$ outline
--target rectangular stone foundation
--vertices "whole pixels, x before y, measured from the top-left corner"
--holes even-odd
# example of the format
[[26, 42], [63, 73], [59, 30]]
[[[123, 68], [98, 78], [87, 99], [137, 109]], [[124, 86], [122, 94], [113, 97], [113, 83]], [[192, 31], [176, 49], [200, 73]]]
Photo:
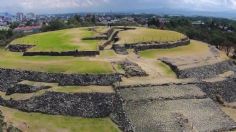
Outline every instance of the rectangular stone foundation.
[[156, 131], [165, 132], [171, 132], [194, 131], [204, 132], [215, 131], [224, 131], [231, 130], [236, 128], [235, 122], [231, 119], [223, 112], [220, 109], [211, 99], [207, 98], [208, 99], [183, 99], [179, 100], [157, 101], [152, 101], [128, 102], [125, 106], [125, 110], [131, 122], [135, 127], [135, 131], [140, 132], [158, 132]]

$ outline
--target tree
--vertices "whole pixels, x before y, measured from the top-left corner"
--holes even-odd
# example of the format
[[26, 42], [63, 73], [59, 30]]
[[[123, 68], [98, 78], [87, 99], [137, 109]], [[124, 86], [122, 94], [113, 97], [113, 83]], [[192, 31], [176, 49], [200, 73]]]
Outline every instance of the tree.
[[150, 18], [148, 21], [148, 26], [151, 27], [160, 27], [160, 24], [159, 19], [155, 18]]
[[50, 21], [48, 25], [44, 25], [42, 28], [42, 31], [53, 31], [63, 29], [67, 27], [67, 25], [63, 22], [65, 21], [58, 19], [54, 19], [56, 20], [52, 20], [51, 23]]
[[80, 16], [78, 15], [76, 15], [72, 17], [68, 20], [68, 25], [73, 27], [80, 26], [82, 25], [82, 21]]
[[218, 48], [219, 48], [223, 45], [226, 40], [224, 37], [216, 33], [212, 35], [211, 36], [210, 42], [213, 46], [214, 45]]

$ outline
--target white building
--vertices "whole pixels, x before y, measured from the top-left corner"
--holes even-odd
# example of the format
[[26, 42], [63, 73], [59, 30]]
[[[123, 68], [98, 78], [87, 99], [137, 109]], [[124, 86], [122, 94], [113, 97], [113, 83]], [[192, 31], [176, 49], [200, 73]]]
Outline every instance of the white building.
[[2, 30], [6, 31], [10, 29], [8, 26], [0, 26], [0, 31], [4, 31]]

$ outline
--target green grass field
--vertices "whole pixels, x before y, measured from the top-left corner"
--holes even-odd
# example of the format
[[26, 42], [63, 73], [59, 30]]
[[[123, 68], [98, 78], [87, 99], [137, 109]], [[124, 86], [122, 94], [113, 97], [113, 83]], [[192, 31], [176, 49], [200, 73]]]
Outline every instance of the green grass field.
[[[64, 51], [77, 50], [75, 49], [82, 50], [86, 50], [84, 51], [91, 50], [97, 50], [98, 46], [103, 41], [95, 40], [82, 40], [83, 38], [96, 36], [96, 35], [100, 34], [97, 32], [88, 30], [88, 28], [73, 28], [75, 29], [70, 29], [55, 31], [31, 35], [17, 39], [11, 42], [11, 44], [23, 44], [36, 45], [36, 46], [28, 50], [32, 52], [35, 51], [58, 51], [56, 52]], [[98, 31], [102, 32], [104, 30], [105, 32], [105, 27], [98, 27]]]
[[12, 122], [14, 126], [15, 126], [26, 132], [79, 132], [77, 131], [86, 132], [118, 132], [120, 131], [114, 123], [108, 118], [103, 118], [89, 119], [77, 117], [51, 115], [49, 115], [37, 113], [30, 113], [22, 112], [17, 110], [4, 107], [0, 107], [0, 108], [8, 122]]
[[156, 41], [161, 42], [172, 41], [181, 40], [179, 39], [186, 37], [183, 34], [172, 31], [165, 30], [161, 30], [146, 28], [138, 28], [134, 30], [129, 30], [120, 32], [118, 35], [118, 37], [121, 39], [116, 43], [121, 44], [128, 44], [142, 42]]
[[0, 49], [0, 68], [5, 68], [23, 70], [39, 71], [43, 72], [58, 73], [69, 73], [67, 74], [74, 73], [84, 73], [95, 74], [108, 73], [112, 73], [114, 72], [112, 66], [109, 62], [101, 61], [91, 61], [87, 59], [89, 58], [66, 57], [57, 57], [43, 56], [27, 57], [23, 56], [19, 53], [15, 53], [6, 51], [7, 50]]
[[207, 44], [198, 41], [192, 40], [191, 41], [190, 45], [177, 47], [176, 48], [166, 49], [155, 49], [142, 51], [140, 52], [140, 56], [146, 58], [153, 58], [170, 57], [174, 57], [187, 55], [191, 55], [204, 53], [209, 52], [209, 48]]

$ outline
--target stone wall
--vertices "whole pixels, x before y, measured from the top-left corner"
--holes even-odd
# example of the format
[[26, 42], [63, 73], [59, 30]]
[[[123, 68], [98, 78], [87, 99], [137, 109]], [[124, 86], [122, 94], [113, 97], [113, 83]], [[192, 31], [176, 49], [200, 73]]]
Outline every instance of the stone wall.
[[27, 50], [35, 46], [33, 45], [23, 45], [17, 44], [19, 45], [10, 45], [6, 47], [10, 50], [8, 51], [15, 52], [23, 52], [23, 56], [73, 56], [78, 57], [89, 56], [93, 56], [100, 55], [100, 52], [98, 51], [80, 51], [76, 50], [72, 51], [56, 52], [53, 51], [49, 52], [28, 52]]
[[125, 132], [133, 132], [134, 129], [127, 116], [123, 108], [123, 104], [124, 102], [122, 98], [118, 94], [112, 93], [108, 94], [102, 93], [83, 93], [69, 94], [54, 92], [48, 92], [40, 96], [33, 97], [29, 99], [25, 100], [5, 100], [0, 97], [0, 105], [17, 109], [27, 112], [38, 112], [48, 114], [57, 115], [78, 116], [86, 118], [99, 118], [106, 117], [110, 116], [113, 121], [117, 124], [119, 128]]
[[110, 29], [107, 33], [108, 38], [107, 36], [108, 39], [104, 44], [99, 46], [99, 49], [102, 50], [107, 46], [112, 43], [112, 42], [116, 40], [117, 35], [119, 32], [119, 31], [114, 29], [113, 27], [112, 29]]
[[121, 62], [120, 63], [121, 67], [125, 72], [125, 76], [128, 77], [139, 77], [148, 76], [148, 75], [139, 65], [128, 60], [125, 61]]
[[98, 51], [80, 51], [74, 50], [76, 51], [72, 51], [58, 52], [27, 52], [27, 51], [23, 53], [23, 56], [73, 56], [77, 57], [88, 56], [95, 56], [100, 54], [100, 52]]
[[17, 44], [15, 45], [9, 45], [6, 47], [10, 50], [8, 51], [15, 52], [25, 52], [29, 49], [35, 46], [33, 45], [25, 45], [21, 44]]
[[116, 82], [121, 81], [121, 78], [119, 74], [71, 74], [53, 73], [49, 73], [30, 71], [24, 71], [8, 69], [0, 69], [0, 89], [1, 91], [5, 91], [13, 85], [20, 81], [25, 80], [40, 82], [55, 83], [59, 83], [59, 85], [65, 86], [70, 85], [68, 86], [75, 85], [83, 86], [92, 85], [100, 85], [104, 86], [111, 85]]
[[114, 107], [115, 94], [95, 93], [82, 93], [70, 94], [54, 92], [48, 92], [40, 96], [33, 97], [29, 99], [25, 100], [5, 100], [1, 98], [0, 99], [0, 105], [17, 109], [27, 112], [38, 112], [48, 114], [57, 115], [61, 115], [78, 116], [88, 118], [98, 118], [105, 117], [109, 116], [112, 112]]
[[160, 42], [162, 43], [158, 42], [146, 42], [131, 44], [127, 44], [123, 45], [126, 47], [124, 48], [131, 49], [135, 49], [136, 52], [150, 49], [163, 49], [174, 48], [180, 46], [184, 46], [190, 44], [190, 40], [189, 38], [185, 38], [178, 41], [174, 42]]
[[179, 78], [196, 78], [203, 79], [218, 76], [216, 75], [222, 74], [229, 71], [234, 71], [235, 73], [236, 69], [236, 65], [231, 61], [224, 61], [222, 62], [221, 62], [214, 64], [198, 67], [192, 68], [181, 70], [180, 71]]
[[122, 131], [127, 132], [134, 132], [134, 128], [129, 119], [128, 118], [128, 117], [124, 109], [124, 104], [125, 102], [118, 91], [116, 91], [117, 94], [115, 99], [114, 102], [114, 106], [113, 111], [110, 115], [110, 116], [114, 123], [115, 122]]
[[222, 74], [229, 71], [233, 71], [236, 72], [236, 65], [230, 60], [221, 62], [214, 64], [207, 65], [199, 67], [197, 67], [186, 69], [179, 69], [178, 66], [177, 66], [166, 60], [162, 59], [161, 61], [170, 66], [171, 68], [176, 74], [178, 78], [191, 78], [204, 79], [214, 77], [220, 74]]
[[52, 87], [50, 86], [34, 86], [23, 84], [17, 84], [12, 87], [7, 89], [6, 94], [7, 95], [9, 95], [17, 93], [31, 93], [39, 91], [44, 89], [48, 89]]
[[126, 48], [118, 44], [113, 44], [112, 48], [117, 54], [126, 55], [128, 54], [128, 52]]
[[99, 36], [92, 37], [82, 38], [82, 40], [107, 40], [107, 38], [108, 40], [107, 35], [101, 35]]
[[[99, 46], [100, 51], [101, 50], [105, 50], [103, 49], [114, 41], [118, 41], [119, 39], [117, 36], [120, 31], [131, 30], [133, 30], [137, 28], [123, 27], [113, 27], [109, 29], [106, 34], [107, 35], [107, 39], [108, 39], [104, 44]], [[120, 30], [117, 30], [118, 29]]]
[[227, 79], [222, 81], [216, 82], [204, 82], [197, 84], [198, 87], [202, 89], [203, 92], [207, 93], [207, 95], [215, 101], [217, 101], [217, 97], [215, 96], [219, 96], [222, 97], [225, 101], [230, 102], [236, 102], [236, 78], [229, 78]]

